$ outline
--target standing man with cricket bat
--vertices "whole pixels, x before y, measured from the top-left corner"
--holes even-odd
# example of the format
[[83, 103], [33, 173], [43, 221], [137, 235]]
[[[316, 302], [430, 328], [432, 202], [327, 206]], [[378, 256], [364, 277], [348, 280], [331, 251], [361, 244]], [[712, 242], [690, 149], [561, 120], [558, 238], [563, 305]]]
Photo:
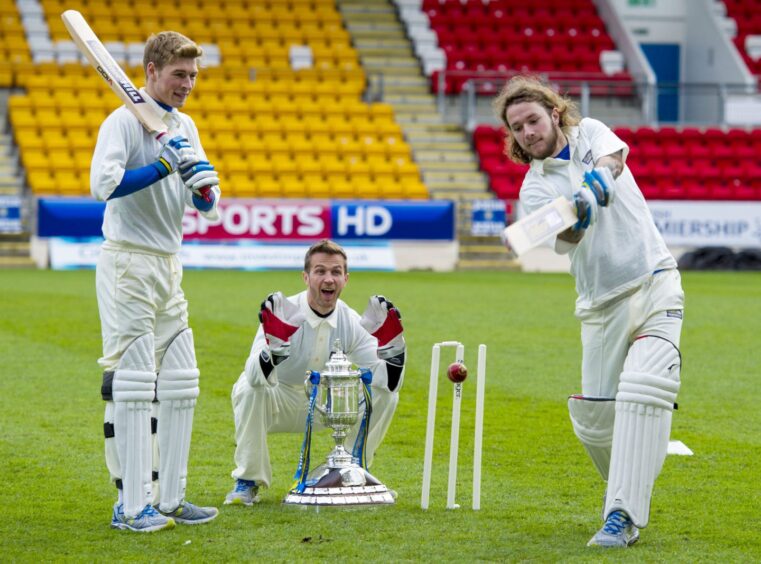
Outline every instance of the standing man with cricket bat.
[[576, 317], [581, 321], [582, 357], [582, 394], [571, 396], [568, 403], [573, 428], [607, 485], [603, 512], [604, 526], [589, 540], [588, 546], [627, 547], [639, 539], [639, 529], [648, 524], [652, 488], [666, 457], [673, 408], [680, 383], [681, 358], [679, 349], [684, 298], [676, 262], [659, 234], [641, 192], [625, 162], [630, 148], [602, 123], [591, 118], [579, 119], [574, 104], [537, 79], [519, 76], [510, 80], [495, 100], [494, 109], [506, 128], [506, 154], [514, 161], [530, 165], [520, 190], [520, 202], [531, 213], [561, 195], [575, 204], [578, 222], [555, 237], [555, 252], [569, 255], [577, 292]]
[[103, 229], [105, 239], [97, 266], [96, 287], [102, 329], [103, 355], [99, 362], [103, 369], [102, 396], [107, 401], [104, 425], [107, 467], [118, 489], [111, 527], [145, 533], [173, 527], [175, 523], [196, 524], [213, 520], [219, 511], [212, 507], [197, 507], [184, 499], [194, 406], [199, 392], [199, 373], [195, 357], [193, 335], [189, 327], [187, 302], [181, 288], [182, 266], [178, 255], [182, 238], [182, 218], [187, 205], [211, 220], [218, 219], [217, 205], [220, 195], [218, 174], [206, 159], [195, 124], [190, 117], [179, 112], [195, 84], [201, 48], [179, 33], [166, 31], [150, 37], [144, 51], [145, 88], [139, 92], [168, 127], [168, 141], [162, 145], [124, 105], [108, 116], [100, 128], [91, 166], [91, 192], [97, 199], [107, 201]]

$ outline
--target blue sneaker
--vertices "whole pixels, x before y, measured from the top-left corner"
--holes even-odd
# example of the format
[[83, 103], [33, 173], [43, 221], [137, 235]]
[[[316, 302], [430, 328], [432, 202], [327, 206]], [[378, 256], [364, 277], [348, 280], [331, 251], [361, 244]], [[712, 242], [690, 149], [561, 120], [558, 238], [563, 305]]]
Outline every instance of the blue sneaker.
[[219, 513], [218, 509], [214, 507], [200, 507], [184, 500], [176, 509], [170, 512], [165, 512], [158, 509], [161, 514], [181, 524], [188, 525], [202, 524], [213, 520]]
[[225, 505], [242, 505], [251, 506], [255, 503], [259, 502], [260, 498], [258, 494], [259, 487], [254, 480], [237, 479], [234, 489], [229, 493], [227, 495], [224, 502]]
[[609, 514], [604, 525], [593, 537], [587, 544], [587, 546], [616, 547], [628, 547], [635, 543], [639, 538], [639, 531], [625, 512], [617, 510]]
[[137, 517], [128, 517], [124, 514], [123, 505], [117, 502], [114, 506], [111, 527], [117, 529], [138, 532], [153, 532], [161, 530], [174, 528], [175, 524], [174, 520], [163, 515], [158, 512], [150, 505], [146, 505]]

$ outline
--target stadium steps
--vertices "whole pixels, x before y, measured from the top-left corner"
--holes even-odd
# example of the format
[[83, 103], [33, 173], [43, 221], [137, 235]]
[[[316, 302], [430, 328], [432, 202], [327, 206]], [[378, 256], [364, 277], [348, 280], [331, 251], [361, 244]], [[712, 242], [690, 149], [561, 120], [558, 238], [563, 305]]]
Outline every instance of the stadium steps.
[[[413, 47], [398, 16], [397, 8], [388, 0], [338, 0], [337, 5], [370, 83], [370, 91], [380, 93], [383, 102], [390, 104], [394, 109], [395, 120], [400, 125], [432, 199], [450, 199], [456, 202], [459, 210], [466, 210], [469, 219], [471, 201], [491, 197], [487, 178], [479, 169], [469, 138], [460, 126], [445, 122], [437, 107], [436, 99], [431, 92], [429, 80], [423, 75], [420, 62], [414, 55]], [[476, 253], [466, 245], [461, 245], [462, 268], [502, 268], [500, 245], [491, 254], [481, 247]], [[466, 237], [470, 230], [468, 218], [467, 231], [458, 228], [458, 238]]]
[[0, 269], [21, 268], [35, 268], [36, 266], [30, 255], [30, 238], [29, 233], [19, 233], [17, 234], [0, 234]]

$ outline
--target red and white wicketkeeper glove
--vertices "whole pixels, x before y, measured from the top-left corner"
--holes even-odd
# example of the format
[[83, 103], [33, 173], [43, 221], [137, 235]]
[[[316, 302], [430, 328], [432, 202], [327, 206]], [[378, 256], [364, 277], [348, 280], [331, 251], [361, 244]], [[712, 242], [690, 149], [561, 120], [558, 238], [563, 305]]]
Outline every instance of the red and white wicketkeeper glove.
[[378, 341], [378, 357], [383, 360], [391, 359], [405, 352], [406, 346], [403, 334], [403, 328], [401, 322], [401, 315], [391, 302], [381, 295], [375, 295], [370, 298], [366, 309], [359, 323]]
[[301, 326], [305, 320], [305, 316], [301, 312], [298, 306], [286, 299], [280, 291], [271, 294], [262, 302], [259, 317], [272, 358], [273, 364], [277, 365], [290, 355], [290, 338]]

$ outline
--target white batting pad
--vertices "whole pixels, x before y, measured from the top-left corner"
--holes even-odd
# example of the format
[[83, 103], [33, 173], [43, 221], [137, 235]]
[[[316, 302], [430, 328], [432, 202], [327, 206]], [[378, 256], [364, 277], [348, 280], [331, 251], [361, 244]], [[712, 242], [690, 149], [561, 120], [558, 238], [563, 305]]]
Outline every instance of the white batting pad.
[[136, 516], [152, 500], [151, 485], [151, 429], [150, 425], [151, 405], [155, 393], [156, 377], [154, 366], [154, 339], [152, 334], [146, 334], [133, 341], [124, 352], [114, 373], [112, 393], [114, 404], [114, 432], [121, 473], [124, 512], [128, 516]]
[[608, 477], [615, 415], [615, 402], [614, 398], [591, 397], [580, 395], [569, 396], [568, 403], [569, 413], [575, 434], [584, 446], [602, 478], [607, 481]]
[[187, 472], [194, 408], [199, 392], [199, 373], [196, 363], [192, 330], [186, 329], [178, 334], [169, 345], [163, 358], [157, 385], [157, 398], [159, 402], [158, 423], [158, 439], [160, 459], [159, 475], [160, 491], [160, 508], [165, 511], [173, 511], [183, 500], [185, 495]]
[[615, 509], [625, 510], [637, 527], [644, 527], [648, 524], [650, 502], [654, 482], [661, 469], [667, 453], [673, 408], [679, 388], [679, 374], [680, 360], [678, 351], [670, 342], [657, 338], [643, 338], [634, 343], [624, 364], [616, 399], [616, 410], [610, 470], [604, 515], [608, 515]]

